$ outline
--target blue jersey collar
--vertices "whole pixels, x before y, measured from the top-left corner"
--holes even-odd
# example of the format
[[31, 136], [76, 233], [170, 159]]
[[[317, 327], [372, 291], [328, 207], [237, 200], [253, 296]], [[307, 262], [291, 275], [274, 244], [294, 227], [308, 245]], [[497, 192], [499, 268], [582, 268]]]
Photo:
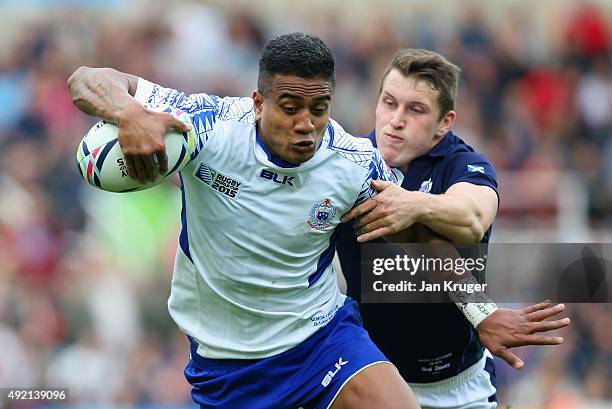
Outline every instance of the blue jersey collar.
[[299, 164], [292, 163], [272, 156], [268, 148], [263, 141], [260, 134], [258, 123], [255, 123], [255, 136], [256, 142], [266, 156], [268, 161], [277, 166], [281, 168], [289, 169], [293, 168], [294, 169], [299, 167], [303, 168], [303, 165], [315, 161], [315, 157], [317, 157], [317, 154], [322, 146], [323, 142], [326, 138], [326, 135], [329, 139], [328, 147], [333, 145], [335, 131], [330, 121], [327, 125], [327, 130], [326, 134], [320, 141], [314, 156], [306, 162]]
[[256, 124], [256, 139], [257, 143], [262, 149], [265, 153], [269, 161], [278, 166], [282, 168], [295, 168], [300, 165], [289, 162], [283, 160], [278, 158], [274, 158], [271, 154], [269, 150], [261, 138], [259, 131], [259, 128]]
[[452, 141], [456, 138], [454, 134], [449, 130], [442, 138], [428, 153], [422, 156], [439, 157], [443, 157], [450, 153], [450, 149], [452, 145]]

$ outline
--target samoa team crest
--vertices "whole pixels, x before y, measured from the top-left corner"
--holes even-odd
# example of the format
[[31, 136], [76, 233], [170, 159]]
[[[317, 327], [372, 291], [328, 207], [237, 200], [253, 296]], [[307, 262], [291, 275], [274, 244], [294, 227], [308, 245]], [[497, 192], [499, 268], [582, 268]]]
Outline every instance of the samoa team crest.
[[334, 216], [336, 215], [336, 208], [332, 204], [331, 200], [326, 198], [323, 202], [318, 203], [312, 206], [309, 213], [309, 219], [307, 222], [308, 225], [313, 228], [320, 231], [325, 230], [333, 223]]

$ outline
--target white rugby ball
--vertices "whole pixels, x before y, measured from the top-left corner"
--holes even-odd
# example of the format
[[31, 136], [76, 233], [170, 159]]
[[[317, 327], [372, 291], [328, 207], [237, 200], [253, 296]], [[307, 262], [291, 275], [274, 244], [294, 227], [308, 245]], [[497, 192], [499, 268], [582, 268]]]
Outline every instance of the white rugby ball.
[[[155, 181], [142, 184], [128, 176], [126, 161], [118, 142], [118, 129], [117, 125], [104, 121], [99, 121], [85, 135], [77, 148], [76, 157], [78, 168], [84, 180], [94, 187], [111, 192], [130, 192], [150, 188], [163, 182], [182, 169], [188, 162], [194, 150], [195, 142], [195, 133], [193, 126], [191, 132], [181, 133], [171, 129], [165, 136], [164, 140], [168, 159], [168, 171], [166, 175], [159, 175]], [[186, 123], [191, 124], [191, 118], [187, 113], [179, 109], [166, 105], [144, 105], [147, 109], [159, 112], [167, 112]]]

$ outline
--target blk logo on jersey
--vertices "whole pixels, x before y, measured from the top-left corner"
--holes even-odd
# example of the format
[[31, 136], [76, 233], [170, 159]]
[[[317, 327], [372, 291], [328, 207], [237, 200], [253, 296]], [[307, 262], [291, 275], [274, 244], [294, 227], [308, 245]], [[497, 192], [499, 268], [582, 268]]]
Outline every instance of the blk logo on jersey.
[[336, 214], [336, 208], [332, 204], [331, 199], [325, 199], [323, 202], [313, 205], [310, 210], [309, 215], [309, 219], [307, 222], [308, 226], [317, 230], [321, 231], [325, 230], [332, 225], [334, 217]]
[[335, 370], [329, 370], [325, 376], [324, 377], [321, 383], [323, 387], [327, 387], [331, 382], [333, 378], [342, 367], [348, 363], [348, 361], [343, 361], [341, 356], [338, 361], [338, 362], [334, 364]]
[[269, 180], [281, 185], [285, 185], [294, 186], [293, 181], [295, 177], [293, 176], [285, 176], [287, 175], [282, 176], [270, 170], [262, 169], [262, 170], [259, 176], [264, 179]]
[[221, 173], [215, 170], [208, 165], [201, 162], [193, 175], [195, 176], [213, 189], [231, 198], [236, 198], [242, 185], [242, 182]]

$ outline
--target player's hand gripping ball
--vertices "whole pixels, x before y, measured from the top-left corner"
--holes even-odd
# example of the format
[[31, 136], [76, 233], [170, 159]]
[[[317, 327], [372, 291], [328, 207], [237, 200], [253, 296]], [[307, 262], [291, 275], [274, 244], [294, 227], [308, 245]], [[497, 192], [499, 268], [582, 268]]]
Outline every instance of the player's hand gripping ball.
[[[126, 161], [118, 142], [118, 126], [105, 121], [99, 121], [85, 135], [77, 148], [76, 159], [79, 170], [84, 180], [92, 186], [110, 192], [128, 192], [142, 190], [160, 184], [182, 169], [188, 162], [194, 150], [195, 144], [195, 131], [193, 127], [190, 132], [182, 133], [175, 130], [169, 130], [164, 139], [168, 161], [168, 172], [164, 175], [159, 175], [155, 181], [142, 184], [128, 176]], [[191, 124], [191, 119], [189, 115], [179, 109], [166, 105], [144, 105], [147, 109], [158, 112], [167, 112], [186, 123]]]

